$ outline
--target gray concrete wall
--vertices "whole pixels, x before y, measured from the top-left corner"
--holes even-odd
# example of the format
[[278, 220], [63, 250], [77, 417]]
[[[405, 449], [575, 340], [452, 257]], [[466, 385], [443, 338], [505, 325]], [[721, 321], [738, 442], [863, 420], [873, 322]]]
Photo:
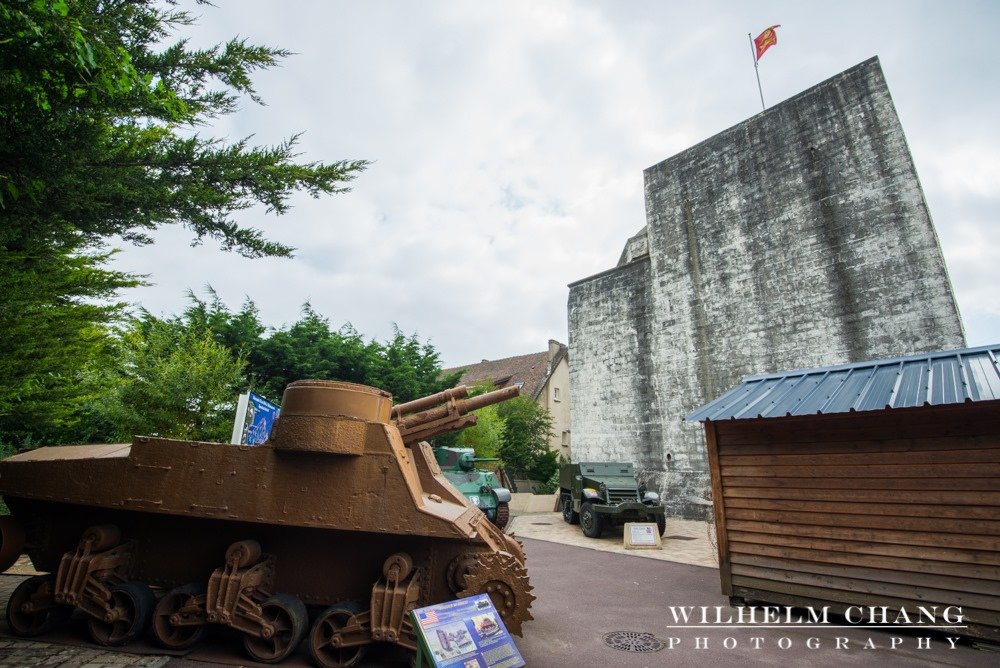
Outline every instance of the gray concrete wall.
[[[663, 457], [662, 419], [654, 396], [655, 354], [651, 347], [653, 339], [649, 326], [652, 306], [649, 258], [645, 257], [615, 270], [602, 274], [572, 288], [568, 306], [570, 350], [581, 356], [580, 362], [570, 357], [570, 384], [574, 391], [571, 411], [573, 461], [583, 461], [599, 452], [599, 459], [632, 461], [639, 467], [659, 471]], [[586, 429], [578, 429], [581, 417], [585, 418]]]
[[[708, 481], [702, 427], [682, 423], [683, 415], [735, 385], [743, 375], [846, 362], [965, 346], [964, 334], [939, 245], [910, 153], [877, 59], [871, 59], [645, 171], [648, 259], [641, 260], [649, 279], [645, 289], [631, 283], [639, 278], [630, 263], [570, 286], [570, 359], [574, 396], [586, 395], [588, 402], [575, 402], [572, 423], [575, 459], [629, 455], [658, 481], [674, 513], [692, 517], [702, 512]], [[643, 353], [622, 333], [635, 313], [634, 331], [645, 332]], [[618, 389], [613, 394], [593, 389], [595, 383]], [[626, 249], [643, 247], [633, 236]]]

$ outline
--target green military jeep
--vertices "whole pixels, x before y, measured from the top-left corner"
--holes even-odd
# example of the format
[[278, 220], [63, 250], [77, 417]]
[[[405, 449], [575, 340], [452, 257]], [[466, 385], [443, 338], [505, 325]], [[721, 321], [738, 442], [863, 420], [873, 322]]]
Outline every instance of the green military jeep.
[[656, 492], [646, 491], [636, 481], [633, 464], [629, 463], [610, 463], [583, 462], [575, 464], [562, 464], [560, 471], [560, 502], [564, 520], [571, 524], [580, 524], [584, 535], [593, 538], [600, 537], [605, 527], [632, 522], [655, 521], [661, 536], [665, 529], [664, 509]]

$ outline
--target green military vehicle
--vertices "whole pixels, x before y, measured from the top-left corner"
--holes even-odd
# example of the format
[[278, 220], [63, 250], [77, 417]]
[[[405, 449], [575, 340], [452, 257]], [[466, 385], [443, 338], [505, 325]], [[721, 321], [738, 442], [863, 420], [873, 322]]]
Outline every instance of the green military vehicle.
[[512, 497], [510, 491], [504, 488], [493, 473], [476, 467], [477, 462], [496, 461], [499, 460], [476, 458], [472, 448], [438, 447], [434, 449], [437, 462], [445, 476], [472, 504], [480, 508], [490, 521], [500, 529], [504, 529], [509, 521], [509, 503]]
[[637, 483], [633, 465], [629, 463], [582, 462], [574, 464], [562, 464], [560, 471], [560, 503], [564, 520], [571, 524], [580, 524], [584, 535], [593, 538], [600, 537], [605, 527], [618, 525], [627, 522], [656, 522], [660, 536], [665, 530], [664, 509], [656, 492], [648, 491]]

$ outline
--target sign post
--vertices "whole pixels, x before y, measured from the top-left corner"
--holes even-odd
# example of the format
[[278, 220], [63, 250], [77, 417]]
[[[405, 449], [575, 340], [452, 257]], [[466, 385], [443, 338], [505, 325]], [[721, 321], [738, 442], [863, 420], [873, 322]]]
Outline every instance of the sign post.
[[411, 612], [411, 619], [419, 641], [415, 668], [522, 668], [525, 663], [488, 594], [474, 596], [416, 609]]

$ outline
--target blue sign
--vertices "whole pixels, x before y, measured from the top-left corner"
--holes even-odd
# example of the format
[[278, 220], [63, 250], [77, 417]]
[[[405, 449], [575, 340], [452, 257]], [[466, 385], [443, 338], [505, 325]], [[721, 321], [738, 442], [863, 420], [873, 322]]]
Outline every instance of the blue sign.
[[416, 667], [427, 665], [436, 668], [522, 668], [525, 663], [488, 595], [482, 594], [476, 596], [416, 609], [411, 613], [414, 628], [417, 632], [419, 642]]
[[279, 415], [280, 407], [268, 401], [255, 393], [250, 392], [249, 397], [247, 421], [248, 425], [244, 442], [248, 445], [255, 445], [265, 443], [269, 437], [275, 418]]

